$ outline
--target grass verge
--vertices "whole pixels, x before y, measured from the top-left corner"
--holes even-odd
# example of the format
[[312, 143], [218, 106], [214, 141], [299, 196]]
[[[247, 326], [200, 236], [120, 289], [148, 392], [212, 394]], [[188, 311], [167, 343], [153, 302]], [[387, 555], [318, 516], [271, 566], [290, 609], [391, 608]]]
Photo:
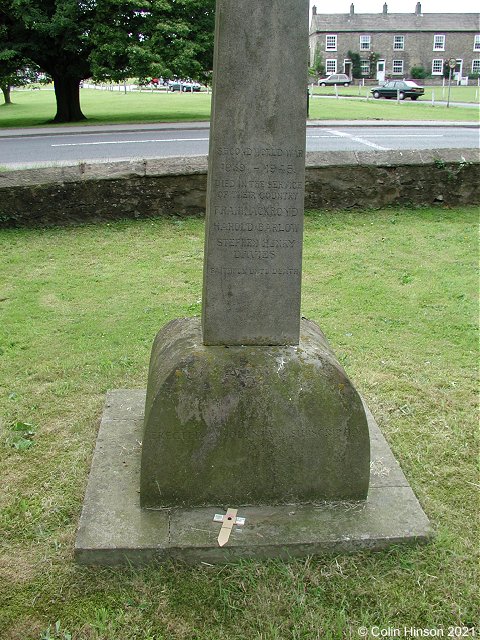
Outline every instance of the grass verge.
[[[210, 106], [211, 96], [204, 93], [187, 94], [160, 92], [129, 92], [129, 93], [82, 89], [81, 94], [82, 109], [88, 120], [79, 124], [84, 125], [169, 122], [209, 120], [210, 115]], [[478, 121], [478, 111], [473, 108], [431, 106], [424, 103], [405, 101], [398, 104], [394, 101], [358, 100], [337, 100], [313, 98], [310, 101], [310, 119], [363, 120], [409, 120]], [[43, 89], [39, 91], [17, 91], [12, 93], [13, 105], [0, 105], [0, 128], [7, 128], [46, 125], [55, 115], [55, 98], [52, 90]]]
[[[155, 566], [142, 569], [95, 569], [76, 566], [72, 559], [73, 542], [106, 389], [145, 386], [150, 347], [156, 331], [171, 318], [200, 313], [203, 224], [199, 219], [133, 221], [54, 229], [0, 231], [0, 416], [0, 472], [2, 480], [0, 527], [0, 637], [9, 640], [109, 640], [332, 639], [356, 637], [359, 626], [442, 628], [478, 625], [478, 492], [476, 419], [477, 415], [477, 208], [366, 211], [306, 214], [302, 312], [322, 327], [359, 391], [363, 393], [437, 532], [436, 540], [426, 547], [395, 547], [386, 552], [337, 555], [290, 562], [248, 562], [226, 567]], [[15, 447], [18, 429], [29, 446]]]

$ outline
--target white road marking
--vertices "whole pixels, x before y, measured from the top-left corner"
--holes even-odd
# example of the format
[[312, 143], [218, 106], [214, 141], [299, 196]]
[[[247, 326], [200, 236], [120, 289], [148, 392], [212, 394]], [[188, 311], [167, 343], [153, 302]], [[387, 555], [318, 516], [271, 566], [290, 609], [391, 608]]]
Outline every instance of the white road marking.
[[329, 132], [339, 137], [343, 137], [360, 143], [378, 150], [382, 150], [387, 151], [391, 149], [378, 145], [377, 144], [356, 136], [351, 135], [347, 133], [333, 130]]
[[136, 140], [103, 141], [91, 142], [70, 143], [52, 144], [49, 146], [54, 147], [84, 146], [102, 145], [123, 144], [148, 143], [171, 142], [177, 142], [208, 141], [208, 138], [181, 138], [179, 139], [158, 139]]
[[[385, 133], [383, 134], [365, 134], [369, 138], [375, 137], [380, 138], [397, 138], [395, 137], [404, 138], [431, 138], [444, 137], [444, 134], [404, 134], [406, 135], [398, 134], [391, 134]], [[307, 138], [337, 138], [339, 135], [308, 135], [307, 133]]]
[[404, 138], [412, 138], [416, 137], [421, 138], [429, 138], [444, 137], [444, 134], [390, 134], [386, 134], [368, 134], [367, 133], [368, 137], [393, 138], [397, 137]]
[[[67, 143], [51, 144], [52, 147], [96, 146], [105, 145], [133, 144], [138, 143], [166, 143], [185, 142], [208, 141], [208, 137], [202, 138], [183, 138], [161, 139], [129, 140], [101, 141], [89, 142]], [[326, 135], [307, 135], [307, 138], [313, 139], [322, 138], [332, 138], [345, 137], [361, 143], [379, 150], [390, 150], [381, 146], [362, 138], [344, 132], [334, 131], [330, 134]], [[367, 134], [369, 138], [373, 137], [386, 138], [400, 137], [403, 138], [408, 137], [412, 138], [415, 137], [424, 138], [443, 137], [443, 134], [407, 134], [403, 135], [399, 134]]]

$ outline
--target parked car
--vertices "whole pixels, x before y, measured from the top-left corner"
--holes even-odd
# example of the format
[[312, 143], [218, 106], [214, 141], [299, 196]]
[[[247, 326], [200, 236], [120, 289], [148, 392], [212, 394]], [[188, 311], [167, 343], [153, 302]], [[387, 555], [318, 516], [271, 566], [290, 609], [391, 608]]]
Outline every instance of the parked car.
[[371, 89], [371, 93], [376, 100], [382, 97], [389, 99], [390, 98], [397, 98], [397, 94], [400, 100], [407, 98], [411, 98], [411, 100], [417, 100], [419, 96], [424, 95], [424, 88], [411, 81], [405, 81], [393, 80], [385, 83], [381, 86], [378, 86]]
[[351, 82], [350, 78], [345, 74], [332, 74], [324, 78], [320, 78], [318, 81], [318, 85], [323, 86], [330, 86], [337, 85], [350, 86]]
[[169, 91], [194, 92], [199, 92], [201, 89], [201, 85], [195, 82], [188, 81], [182, 80], [171, 80], [167, 83], [167, 87]]

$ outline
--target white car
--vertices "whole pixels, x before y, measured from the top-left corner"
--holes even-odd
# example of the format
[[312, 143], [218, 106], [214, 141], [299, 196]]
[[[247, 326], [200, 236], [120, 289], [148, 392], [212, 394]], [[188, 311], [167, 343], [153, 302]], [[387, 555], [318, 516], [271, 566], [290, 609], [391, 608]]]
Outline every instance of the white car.
[[350, 78], [345, 74], [332, 74], [324, 78], [320, 78], [318, 81], [318, 86], [330, 86], [337, 85], [350, 86], [351, 82]]

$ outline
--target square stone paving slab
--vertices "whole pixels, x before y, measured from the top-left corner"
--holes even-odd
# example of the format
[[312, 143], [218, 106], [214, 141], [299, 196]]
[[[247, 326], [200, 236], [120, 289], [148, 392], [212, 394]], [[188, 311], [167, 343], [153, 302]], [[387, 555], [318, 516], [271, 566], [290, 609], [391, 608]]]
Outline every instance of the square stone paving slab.
[[[433, 536], [430, 523], [371, 414], [367, 409], [371, 443], [371, 470], [370, 487], [367, 501], [360, 503], [323, 503], [304, 505], [264, 505], [260, 506], [220, 505], [202, 508], [146, 510], [140, 508], [139, 494], [140, 460], [145, 390], [116, 390], [108, 392], [93, 459], [75, 546], [75, 556], [78, 563], [103, 565], [142, 564], [154, 560], [176, 559], [192, 563], [227, 563], [243, 558], [263, 559], [277, 557], [285, 559], [329, 552], [351, 552], [364, 549], [381, 550], [393, 544], [426, 542]], [[223, 548], [218, 546], [217, 539], [221, 524], [213, 521], [215, 513], [224, 513], [227, 507], [238, 508], [238, 515], [246, 518], [245, 526], [234, 526], [228, 542]]]

